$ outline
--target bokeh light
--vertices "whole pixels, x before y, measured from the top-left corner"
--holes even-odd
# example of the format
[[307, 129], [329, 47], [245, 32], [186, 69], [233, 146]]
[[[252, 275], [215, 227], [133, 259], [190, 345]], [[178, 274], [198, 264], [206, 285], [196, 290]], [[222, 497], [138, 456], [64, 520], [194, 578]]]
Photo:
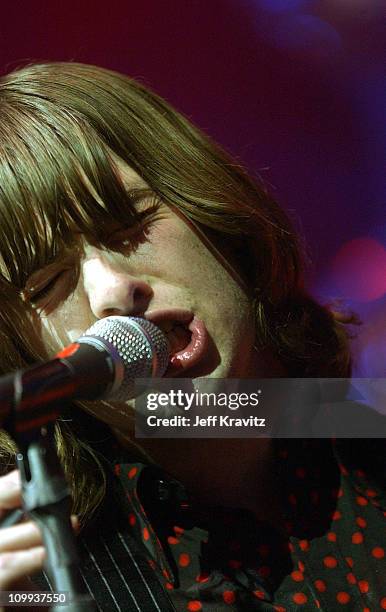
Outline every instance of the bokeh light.
[[331, 266], [331, 280], [334, 286], [335, 291], [343, 298], [360, 302], [368, 302], [379, 299], [386, 293], [386, 248], [378, 241], [369, 237], [361, 237], [348, 242], [342, 246], [335, 256]]

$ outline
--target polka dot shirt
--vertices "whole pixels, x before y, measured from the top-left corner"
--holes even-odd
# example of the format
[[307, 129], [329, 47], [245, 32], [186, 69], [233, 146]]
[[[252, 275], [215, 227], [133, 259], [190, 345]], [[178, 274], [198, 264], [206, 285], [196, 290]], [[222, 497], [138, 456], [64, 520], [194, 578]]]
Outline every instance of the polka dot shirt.
[[383, 440], [347, 440], [334, 443], [327, 440], [277, 440], [277, 473], [282, 493], [286, 532], [276, 530], [267, 523], [259, 521], [249, 511], [216, 507], [198, 512], [191, 503], [183, 486], [154, 467], [138, 463], [116, 463], [115, 473], [124, 491], [128, 527], [139, 543], [149, 564], [163, 585], [177, 611], [203, 612], [248, 611], [327, 611], [344, 610], [367, 612], [386, 609], [386, 466]]

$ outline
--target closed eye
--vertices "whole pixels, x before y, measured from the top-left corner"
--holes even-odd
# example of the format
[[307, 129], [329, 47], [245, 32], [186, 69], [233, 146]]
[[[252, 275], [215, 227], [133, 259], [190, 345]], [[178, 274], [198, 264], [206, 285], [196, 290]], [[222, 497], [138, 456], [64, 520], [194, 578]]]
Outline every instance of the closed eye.
[[62, 277], [65, 271], [62, 271], [56, 275], [49, 280], [45, 285], [40, 288], [33, 288], [28, 291], [28, 298], [30, 303], [35, 304], [40, 301], [44, 298], [48, 296], [53, 291], [56, 286], [58, 282]]
[[152, 204], [147, 206], [146, 210], [137, 211], [136, 216], [136, 222], [126, 226], [124, 225], [112, 233], [105, 242], [108, 249], [122, 251], [127, 250], [131, 252], [135, 251], [138, 246], [148, 240], [152, 225], [157, 221], [163, 217], [160, 211], [161, 203], [153, 200]]
[[43, 312], [47, 315], [53, 311], [62, 302], [68, 298], [71, 293], [75, 290], [77, 284], [78, 274], [78, 265], [68, 268], [64, 268], [46, 278], [42, 277], [36, 284], [28, 283], [25, 289], [22, 293], [24, 299], [34, 307]]

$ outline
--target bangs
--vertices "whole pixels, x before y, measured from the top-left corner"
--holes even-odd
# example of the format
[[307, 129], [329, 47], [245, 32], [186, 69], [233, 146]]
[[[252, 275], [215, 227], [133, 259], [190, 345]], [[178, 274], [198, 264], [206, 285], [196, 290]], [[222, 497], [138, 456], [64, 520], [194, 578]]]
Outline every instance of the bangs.
[[91, 241], [102, 244], [107, 231], [114, 221], [118, 223], [134, 223], [137, 218], [133, 205], [133, 195], [128, 191], [120, 177], [111, 152], [91, 126], [80, 119], [69, 114], [59, 114], [52, 104], [48, 122], [46, 113], [40, 114], [35, 107], [31, 113], [27, 106], [17, 109], [7, 105], [6, 113], [8, 120], [0, 126], [0, 252], [4, 277], [19, 289], [23, 288], [27, 279], [32, 272], [48, 264], [65, 248], [71, 248], [74, 240], [74, 232], [85, 234]]

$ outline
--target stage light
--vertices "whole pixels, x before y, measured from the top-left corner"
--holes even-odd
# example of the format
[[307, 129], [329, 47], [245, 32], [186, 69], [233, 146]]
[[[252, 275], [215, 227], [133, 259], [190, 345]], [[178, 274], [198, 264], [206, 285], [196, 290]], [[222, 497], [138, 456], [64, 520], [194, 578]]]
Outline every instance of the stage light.
[[335, 292], [341, 297], [346, 299], [365, 303], [382, 298], [386, 293], [386, 249], [380, 242], [369, 237], [361, 237], [353, 240], [343, 245], [334, 257], [331, 267], [331, 279]]

